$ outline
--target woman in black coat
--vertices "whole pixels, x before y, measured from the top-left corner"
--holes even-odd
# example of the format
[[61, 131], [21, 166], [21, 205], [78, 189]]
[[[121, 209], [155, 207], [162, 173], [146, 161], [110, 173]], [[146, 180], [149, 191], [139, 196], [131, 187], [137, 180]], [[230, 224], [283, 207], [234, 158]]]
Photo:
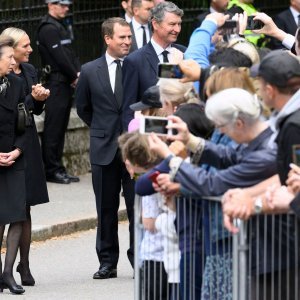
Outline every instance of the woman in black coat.
[[23, 121], [23, 128], [18, 130], [18, 103], [24, 101], [24, 95], [22, 81], [14, 76], [8, 74], [11, 70], [15, 62], [13, 56], [13, 40], [7, 37], [0, 36], [0, 254], [4, 233], [5, 225], [10, 223], [6, 241], [7, 247], [4, 268], [2, 274], [2, 262], [0, 256], [0, 292], [7, 287], [13, 294], [20, 294], [25, 292], [21, 286], [17, 285], [13, 276], [13, 267], [17, 253], [22, 230], [22, 222], [26, 220], [26, 194], [25, 181], [24, 158], [23, 152], [26, 148], [25, 141], [26, 143], [25, 125]]
[[49, 202], [43, 163], [39, 141], [33, 114], [39, 115], [43, 112], [45, 99], [49, 96], [49, 91], [37, 83], [37, 74], [35, 69], [32, 65], [27, 63], [29, 59], [29, 55], [33, 52], [30, 44], [30, 40], [26, 32], [21, 29], [12, 27], [4, 30], [1, 34], [8, 36], [14, 40], [14, 58], [16, 62], [13, 68], [13, 74], [22, 79], [26, 97], [25, 100], [26, 105], [30, 112], [31, 122], [26, 132], [26, 150], [24, 154], [26, 163], [25, 171], [26, 189], [26, 205], [27, 219], [23, 223], [23, 228], [20, 243], [20, 262], [17, 269], [21, 276], [22, 285], [29, 286], [33, 286], [35, 281], [30, 271], [29, 264], [29, 255], [31, 239], [31, 233], [32, 225], [30, 211], [30, 206]]

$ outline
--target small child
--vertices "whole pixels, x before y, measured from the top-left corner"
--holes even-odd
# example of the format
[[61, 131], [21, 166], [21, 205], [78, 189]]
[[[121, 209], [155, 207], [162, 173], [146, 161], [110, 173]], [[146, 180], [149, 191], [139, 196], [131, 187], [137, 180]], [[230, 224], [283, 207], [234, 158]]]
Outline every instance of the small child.
[[[163, 199], [159, 193], [149, 196], [142, 197], [142, 221], [144, 228], [144, 235], [141, 242], [139, 255], [141, 259], [141, 264], [143, 275], [143, 299], [148, 300], [158, 299], [165, 300], [169, 300], [168, 277], [164, 267], [163, 258], [164, 257], [163, 238], [162, 234], [155, 229], [155, 219], [162, 213]], [[147, 137], [136, 132], [131, 133], [126, 133], [119, 137], [119, 145], [121, 149], [123, 158], [126, 163], [127, 168], [132, 177], [138, 173], [146, 172], [159, 162], [157, 155], [151, 152], [148, 145]]]

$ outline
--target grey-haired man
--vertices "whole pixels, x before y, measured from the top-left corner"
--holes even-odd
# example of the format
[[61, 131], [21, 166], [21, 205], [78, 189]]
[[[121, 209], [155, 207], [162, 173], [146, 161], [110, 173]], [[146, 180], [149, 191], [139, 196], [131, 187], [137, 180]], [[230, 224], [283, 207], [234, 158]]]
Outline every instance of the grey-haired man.
[[156, 85], [158, 80], [157, 75], [157, 65], [161, 62], [171, 62], [179, 51], [184, 52], [186, 47], [180, 45], [174, 44], [181, 30], [181, 27], [183, 12], [178, 6], [171, 2], [166, 1], [160, 3], [151, 10], [150, 19], [153, 31], [150, 42], [145, 46], [135, 51], [125, 58], [123, 66], [123, 86], [124, 90], [123, 107], [123, 129], [127, 128], [130, 121], [133, 117], [133, 112], [129, 106], [135, 102], [140, 101], [145, 90], [151, 86]]

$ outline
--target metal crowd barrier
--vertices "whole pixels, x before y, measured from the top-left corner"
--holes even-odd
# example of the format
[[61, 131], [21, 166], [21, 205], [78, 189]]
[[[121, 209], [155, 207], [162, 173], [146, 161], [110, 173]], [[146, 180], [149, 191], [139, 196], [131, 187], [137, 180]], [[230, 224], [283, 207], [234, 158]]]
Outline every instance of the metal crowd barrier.
[[[163, 217], [158, 214], [164, 214], [165, 223], [163, 228], [158, 226], [162, 231], [156, 231], [157, 236], [151, 240], [151, 235], [143, 226], [143, 216], [148, 214], [147, 207], [143, 207], [144, 200], [140, 197], [136, 197], [135, 210], [135, 300], [232, 300], [300, 300], [299, 283], [299, 221], [294, 214], [278, 215], [265, 215], [255, 216], [246, 222], [235, 220], [239, 230], [238, 234], [232, 235], [227, 232], [222, 223], [222, 213], [220, 197], [210, 197], [198, 199], [177, 196], [174, 200], [176, 207], [176, 213], [167, 207], [160, 205], [156, 212], [159, 221]], [[174, 254], [174, 238], [166, 234], [172, 232], [172, 221], [176, 229], [179, 253], [179, 257]], [[152, 257], [153, 248], [158, 253]], [[180, 275], [174, 276], [176, 268]]]

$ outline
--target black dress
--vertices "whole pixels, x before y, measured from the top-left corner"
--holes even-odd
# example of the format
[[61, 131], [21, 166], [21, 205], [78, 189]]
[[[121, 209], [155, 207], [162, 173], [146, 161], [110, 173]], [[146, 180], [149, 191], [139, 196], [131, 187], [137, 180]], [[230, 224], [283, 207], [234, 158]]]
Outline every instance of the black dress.
[[[11, 167], [4, 167], [0, 166], [0, 224], [2, 225], [26, 220], [26, 193], [25, 182], [24, 157], [22, 153]], [[17, 78], [9, 75], [7, 77], [10, 84], [7, 89], [5, 96], [2, 92], [0, 95], [0, 152], [6, 153], [18, 148], [25, 152], [26, 146], [26, 133], [18, 133], [16, 129], [17, 115], [17, 103], [24, 101], [24, 95], [21, 81]]]
[[31, 114], [31, 123], [26, 132], [26, 150], [24, 154], [26, 164], [25, 164], [26, 196], [26, 202], [27, 206], [33, 206], [35, 205], [49, 202], [46, 180], [42, 158], [41, 150], [36, 127], [33, 115], [34, 114], [38, 115], [42, 113], [44, 108], [44, 102], [37, 101], [31, 96], [32, 86], [38, 82], [35, 68], [31, 65], [23, 62], [20, 66], [22, 72], [19, 74], [14, 74], [18, 77], [22, 79], [26, 97], [25, 98], [25, 103]]

